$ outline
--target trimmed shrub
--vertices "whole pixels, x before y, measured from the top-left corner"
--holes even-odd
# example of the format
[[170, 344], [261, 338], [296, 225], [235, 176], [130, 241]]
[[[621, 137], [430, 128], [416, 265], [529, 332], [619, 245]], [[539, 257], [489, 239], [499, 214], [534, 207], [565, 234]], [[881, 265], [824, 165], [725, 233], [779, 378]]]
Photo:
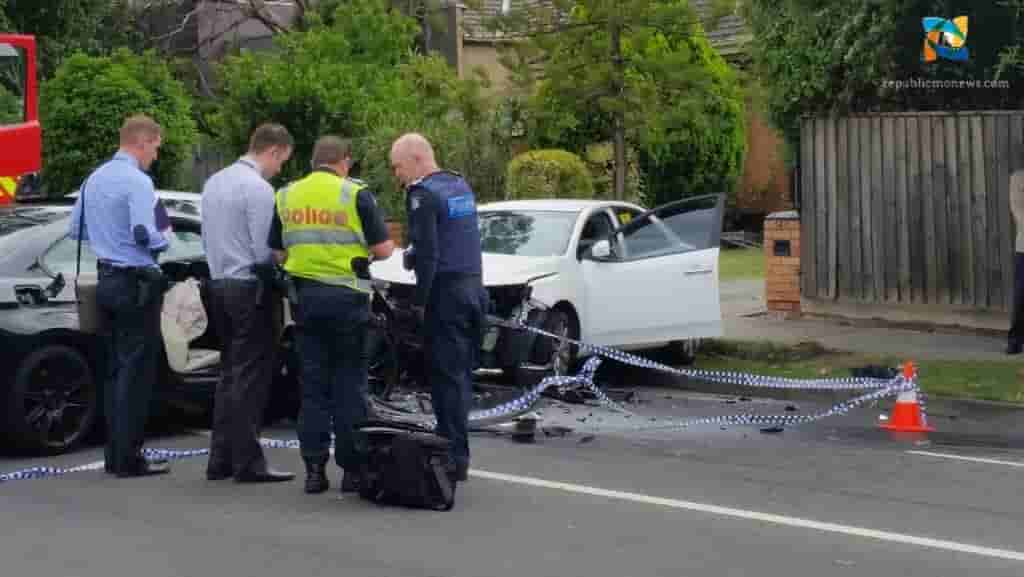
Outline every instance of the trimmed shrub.
[[506, 199], [563, 198], [581, 198], [588, 199], [594, 197], [594, 184], [587, 165], [576, 155], [563, 150], [548, 149], [531, 151], [518, 155], [509, 163], [506, 181]]
[[157, 187], [173, 187], [178, 165], [190, 155], [197, 138], [191, 98], [181, 83], [173, 78], [167, 64], [150, 52], [140, 56], [121, 49], [110, 57], [93, 57], [77, 54], [65, 60], [52, 79], [42, 86], [41, 111], [44, 142], [43, 175], [44, 185], [51, 196], [60, 196], [77, 190], [91, 170], [112, 156], [118, 147], [119, 129], [125, 118], [133, 114], [148, 114], [162, 126], [162, 144], [159, 156], [151, 171]]

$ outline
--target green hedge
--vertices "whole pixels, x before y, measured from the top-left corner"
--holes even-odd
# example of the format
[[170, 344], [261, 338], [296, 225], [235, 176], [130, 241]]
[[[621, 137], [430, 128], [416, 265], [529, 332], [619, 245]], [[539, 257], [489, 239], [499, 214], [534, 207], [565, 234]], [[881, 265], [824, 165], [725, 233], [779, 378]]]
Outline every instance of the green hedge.
[[594, 198], [594, 184], [588, 167], [580, 157], [567, 151], [550, 149], [531, 151], [518, 155], [509, 163], [506, 184], [506, 196], [510, 199], [557, 198]]
[[41, 111], [44, 142], [43, 175], [44, 185], [51, 196], [60, 196], [77, 190], [85, 178], [97, 165], [111, 157], [118, 150], [119, 130], [126, 117], [139, 113], [148, 114], [162, 126], [162, 147], [151, 172], [157, 187], [176, 187], [174, 180], [179, 165], [190, 156], [198, 135], [192, 112], [192, 100], [182, 84], [173, 77], [167, 64], [151, 52], [139, 56], [121, 49], [109, 57], [95, 57], [78, 54], [64, 60], [53, 78], [42, 86]]

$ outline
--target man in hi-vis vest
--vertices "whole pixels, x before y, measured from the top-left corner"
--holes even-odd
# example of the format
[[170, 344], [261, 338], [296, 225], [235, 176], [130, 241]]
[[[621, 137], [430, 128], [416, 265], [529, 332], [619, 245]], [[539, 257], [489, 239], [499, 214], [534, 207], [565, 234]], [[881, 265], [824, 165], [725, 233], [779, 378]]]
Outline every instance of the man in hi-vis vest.
[[277, 194], [275, 215], [268, 243], [295, 284], [297, 300], [292, 309], [297, 328], [297, 346], [302, 359], [302, 402], [298, 430], [301, 452], [306, 468], [305, 492], [321, 493], [329, 487], [326, 471], [332, 429], [335, 436], [335, 461], [344, 471], [341, 489], [345, 493], [358, 490], [356, 473], [359, 465], [352, 440], [353, 426], [367, 418], [366, 392], [368, 367], [365, 350], [370, 311], [370, 287], [368, 281], [356, 277], [350, 262], [357, 257], [388, 258], [394, 249], [383, 216], [374, 197], [364, 184], [347, 176], [352, 163], [350, 141], [333, 136], [324, 136], [315, 144], [310, 175], [281, 189]]

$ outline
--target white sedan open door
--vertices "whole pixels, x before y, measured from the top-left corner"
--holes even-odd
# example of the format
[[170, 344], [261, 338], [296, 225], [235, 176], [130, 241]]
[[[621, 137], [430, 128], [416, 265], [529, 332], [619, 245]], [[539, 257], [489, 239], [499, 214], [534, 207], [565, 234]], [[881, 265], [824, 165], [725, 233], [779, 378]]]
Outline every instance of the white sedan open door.
[[584, 340], [609, 346], [646, 345], [693, 338], [714, 338], [722, 335], [718, 269], [719, 248], [725, 195], [709, 195], [674, 202], [644, 213], [614, 232], [607, 242], [598, 242], [586, 252], [581, 264], [585, 290]]

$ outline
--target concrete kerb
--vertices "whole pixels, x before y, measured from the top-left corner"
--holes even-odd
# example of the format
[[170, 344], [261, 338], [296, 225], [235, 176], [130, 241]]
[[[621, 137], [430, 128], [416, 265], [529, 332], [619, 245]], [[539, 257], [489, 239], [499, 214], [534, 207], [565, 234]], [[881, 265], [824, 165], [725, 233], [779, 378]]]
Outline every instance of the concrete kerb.
[[[935, 442], [951, 444], [981, 444], [986, 445], [1024, 447], [1024, 404], [953, 398], [928, 395], [926, 405], [929, 422], [939, 430], [927, 436]], [[839, 391], [814, 391], [779, 389], [753, 389], [748, 387], [710, 383], [694, 379], [683, 379], [661, 380], [653, 386], [669, 390], [686, 391], [717, 396], [724, 401], [746, 398], [770, 399], [798, 403], [803, 402], [825, 404], [836, 404], [856, 395]], [[871, 406], [866, 426], [875, 427], [877, 415], [881, 413], [890, 414], [896, 399], [886, 398]]]

